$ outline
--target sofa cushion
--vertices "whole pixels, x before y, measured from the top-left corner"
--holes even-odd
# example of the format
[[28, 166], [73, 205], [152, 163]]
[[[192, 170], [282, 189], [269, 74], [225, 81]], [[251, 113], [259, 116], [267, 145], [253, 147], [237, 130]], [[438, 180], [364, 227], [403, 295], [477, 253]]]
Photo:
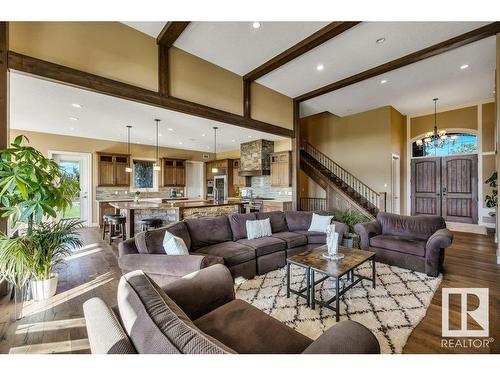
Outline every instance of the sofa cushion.
[[289, 230], [294, 232], [299, 231], [307, 231], [310, 226], [312, 219], [312, 212], [304, 211], [286, 211], [285, 214], [286, 222]]
[[424, 257], [425, 253], [426, 241], [399, 236], [385, 235], [378, 235], [370, 238], [370, 246], [386, 249], [408, 254]]
[[282, 232], [288, 231], [288, 228], [285, 217], [285, 213], [281, 211], [273, 211], [271, 212], [258, 212], [257, 215], [257, 219], [261, 220], [269, 218], [270, 219], [272, 231], [273, 233]]
[[295, 231], [295, 232], [306, 236], [308, 241], [308, 244], [326, 244], [326, 233], [313, 231], [301, 230]]
[[227, 216], [223, 215], [218, 217], [199, 219], [186, 219], [185, 222], [191, 237], [191, 250], [196, 250], [203, 247], [232, 240], [233, 235], [229, 224], [229, 220]]
[[200, 331], [179, 307], [148, 277], [141, 271], [134, 271], [125, 275], [120, 279], [117, 296], [119, 311], [124, 328], [138, 353], [155, 354], [173, 354], [177, 353], [194, 354], [216, 354], [235, 353], [231, 349]]
[[286, 242], [278, 238], [272, 237], [260, 237], [262, 238], [250, 239], [246, 239], [238, 240], [237, 243], [253, 248], [257, 257], [260, 256], [284, 250], [286, 249]]
[[298, 354], [311, 344], [312, 340], [296, 331], [242, 300], [233, 300], [198, 319], [193, 322], [199, 329], [240, 353], [255, 354], [273, 353], [278, 354]]
[[193, 254], [205, 254], [213, 256], [222, 257], [226, 266], [230, 267], [234, 265], [240, 264], [250, 260], [255, 259], [255, 250], [252, 248], [236, 242], [230, 241], [219, 243], [214, 245], [206, 246], [202, 248]]
[[175, 222], [164, 227], [157, 229], [150, 230], [138, 233], [134, 237], [136, 246], [139, 253], [146, 254], [166, 254], [163, 246], [163, 242], [165, 235], [165, 231], [167, 231], [173, 235], [181, 238], [184, 242], [188, 250], [191, 248], [191, 240], [190, 235], [184, 222]]
[[236, 241], [240, 239], [247, 238], [246, 223], [247, 220], [256, 220], [257, 218], [255, 213], [249, 213], [245, 214], [233, 214], [229, 215], [229, 221], [233, 236], [233, 241]]
[[305, 235], [293, 232], [291, 232], [285, 231], [287, 232], [283, 232], [273, 233], [272, 237], [278, 238], [284, 241], [286, 241], [287, 245], [287, 249], [305, 245], [308, 243], [307, 238]]
[[414, 238], [420, 240], [426, 240], [438, 230], [446, 228], [446, 224], [443, 218], [439, 216], [430, 215], [412, 216], [406, 216], [382, 212], [377, 215], [377, 220], [381, 225], [383, 235], [388, 235], [403, 236], [409, 238]]

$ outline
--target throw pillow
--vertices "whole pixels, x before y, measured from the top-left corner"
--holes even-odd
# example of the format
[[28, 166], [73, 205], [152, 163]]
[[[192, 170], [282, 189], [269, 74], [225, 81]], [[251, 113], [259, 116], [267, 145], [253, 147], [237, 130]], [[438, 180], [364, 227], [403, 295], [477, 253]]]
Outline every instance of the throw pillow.
[[269, 218], [262, 220], [246, 220], [247, 239], [254, 239], [262, 237], [271, 236], [272, 234], [271, 226]]
[[189, 255], [189, 252], [186, 246], [184, 241], [179, 237], [175, 236], [166, 230], [163, 242], [163, 246], [165, 251], [167, 255]]
[[309, 227], [308, 231], [313, 231], [325, 233], [333, 218], [333, 216], [327, 216], [319, 215], [315, 213], [313, 213], [313, 215], [310, 227]]

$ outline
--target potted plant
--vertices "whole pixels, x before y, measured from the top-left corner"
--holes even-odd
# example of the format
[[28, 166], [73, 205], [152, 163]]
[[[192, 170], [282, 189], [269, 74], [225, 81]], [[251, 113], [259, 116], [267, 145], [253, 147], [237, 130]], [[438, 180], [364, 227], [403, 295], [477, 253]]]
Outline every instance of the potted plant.
[[358, 246], [358, 240], [359, 236], [354, 232], [354, 226], [359, 223], [366, 222], [367, 218], [359, 213], [352, 210], [348, 209], [346, 210], [337, 210], [334, 215], [336, 220], [347, 225], [348, 227], [348, 233], [344, 234], [342, 245], [349, 248], [353, 248]]
[[[486, 207], [489, 208], [493, 208], [497, 207], [498, 201], [497, 193], [498, 195], [497, 185], [497, 173], [496, 171], [484, 182], [487, 184], [492, 188], [492, 191], [491, 195], [486, 195], [485, 199]], [[494, 216], [494, 211], [490, 216]]]
[[[70, 208], [73, 200], [79, 193], [78, 181], [66, 177], [64, 172], [56, 162], [45, 157], [37, 150], [23, 143], [29, 140], [23, 135], [16, 137], [10, 148], [0, 151], [0, 197], [2, 216], [8, 218], [17, 235], [13, 238], [4, 234], [0, 234], [0, 280], [9, 280], [17, 289], [24, 288], [30, 279], [54, 283], [50, 276], [55, 266], [63, 260], [62, 254], [67, 250], [67, 246], [81, 246], [80, 242], [74, 240], [75, 231], [81, 224], [72, 221], [58, 222], [58, 215]], [[42, 271], [43, 268], [50, 269], [50, 272]]]

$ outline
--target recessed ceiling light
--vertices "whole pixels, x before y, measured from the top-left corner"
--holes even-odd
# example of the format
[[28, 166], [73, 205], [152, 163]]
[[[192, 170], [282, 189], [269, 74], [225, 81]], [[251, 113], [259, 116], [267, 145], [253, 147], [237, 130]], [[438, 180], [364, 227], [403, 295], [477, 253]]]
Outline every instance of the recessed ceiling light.
[[166, 130], [170, 131], [173, 131], [173, 128], [169, 128]]
[[74, 117], [73, 117], [68, 118], [72, 121], [78, 121], [78, 118]]
[[230, 141], [235, 142], [235, 140], [233, 139]]
[[462, 70], [466, 69], [470, 66], [467, 64], [463, 64], [465, 65], [461, 65], [460, 68]]
[[318, 64], [316, 68], [318, 71], [322, 71], [324, 69], [324, 65], [322, 64]]
[[201, 134], [202, 137], [205, 137], [207, 135], [205, 134]]
[[73, 102], [72, 107], [77, 108], [82, 108], [82, 106], [81, 105], [77, 103], [74, 103]]
[[180, 142], [179, 141], [179, 145], [182, 145], [184, 143]]
[[161, 137], [164, 135], [160, 133], [159, 132], [158, 136]]
[[261, 23], [259, 22], [253, 22], [252, 27], [255, 29], [259, 29], [261, 27]]
[[388, 82], [386, 79], [384, 79], [379, 82], [382, 84], [384, 84]]
[[248, 138], [252, 138], [252, 136], [250, 135], [248, 135]]
[[376, 40], [377, 45], [378, 44], [381, 44], [385, 42], [386, 38], [385, 40], [385, 37], [382, 37]]
[[74, 130], [76, 128], [72, 127], [69, 127], [69, 130]]

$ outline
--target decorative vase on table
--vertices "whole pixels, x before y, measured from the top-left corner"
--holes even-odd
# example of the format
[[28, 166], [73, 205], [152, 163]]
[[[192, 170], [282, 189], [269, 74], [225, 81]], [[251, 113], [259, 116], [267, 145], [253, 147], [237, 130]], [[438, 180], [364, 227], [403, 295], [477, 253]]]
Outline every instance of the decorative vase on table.
[[327, 254], [324, 254], [324, 257], [330, 260], [334, 260], [336, 261], [345, 258], [343, 254], [338, 252], [338, 240], [339, 234], [335, 230], [335, 226], [336, 225], [332, 224], [327, 227], [326, 232], [326, 237]]

